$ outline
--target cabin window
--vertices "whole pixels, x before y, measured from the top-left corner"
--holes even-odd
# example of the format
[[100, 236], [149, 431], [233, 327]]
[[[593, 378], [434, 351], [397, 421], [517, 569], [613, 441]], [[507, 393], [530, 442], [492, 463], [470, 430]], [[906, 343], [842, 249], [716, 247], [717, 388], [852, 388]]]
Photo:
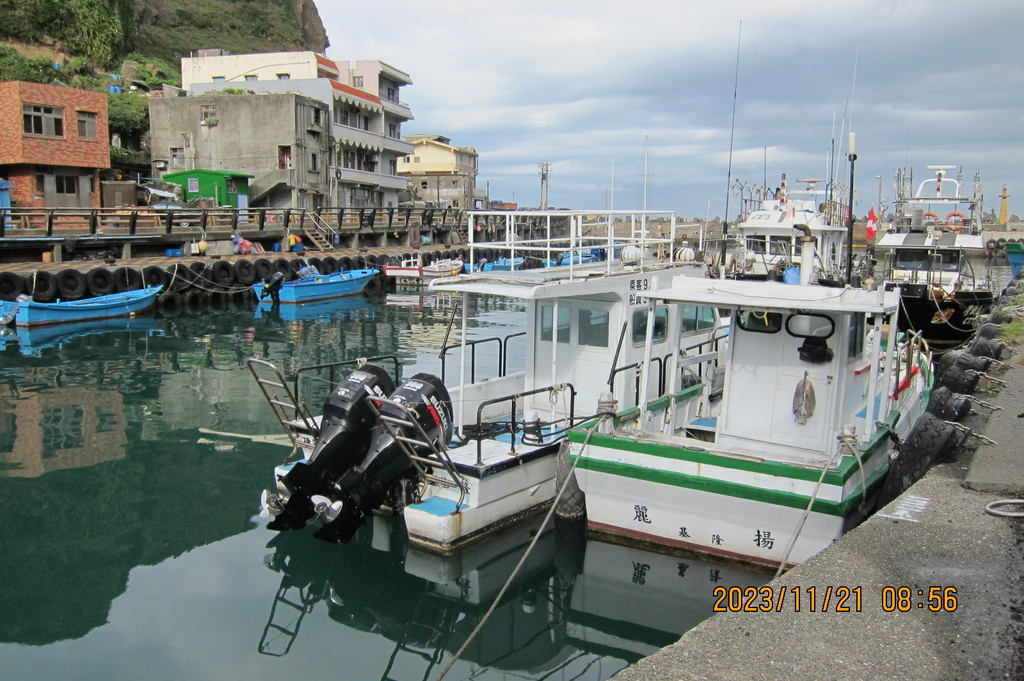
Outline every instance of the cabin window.
[[580, 309], [578, 318], [579, 325], [578, 340], [579, 345], [595, 347], [608, 347], [609, 327], [609, 313], [605, 310], [596, 310]]
[[927, 251], [920, 249], [910, 249], [908, 250], [901, 250], [896, 252], [895, 265], [895, 269], [908, 270], [926, 270], [928, 261], [927, 256]]
[[866, 316], [862, 312], [851, 316], [848, 352], [848, 358], [852, 359], [861, 356], [864, 351], [866, 320]]
[[[632, 322], [632, 341], [634, 345], [640, 345], [645, 343], [647, 336], [648, 314], [648, 308], [634, 310]], [[668, 322], [668, 309], [665, 307], [656, 307], [654, 311], [654, 319], [653, 342], [657, 343], [662, 342], [667, 338]]]
[[770, 239], [770, 253], [773, 255], [789, 256], [792, 249], [792, 245], [790, 237], [786, 236], [772, 236]]
[[709, 306], [689, 305], [683, 305], [681, 308], [681, 328], [683, 335], [689, 334], [712, 328], [715, 324], [715, 313], [714, 308]]
[[[554, 307], [551, 305], [544, 305], [540, 307], [540, 339], [543, 341], [552, 341], [553, 317]], [[562, 343], [569, 343], [570, 309], [564, 306], [559, 308], [557, 331], [557, 342]]]
[[760, 254], [764, 254], [766, 251], [766, 238], [762, 235], [755, 235], [747, 238], [747, 250], [753, 253]]
[[789, 316], [786, 320], [786, 331], [792, 336], [800, 338], [822, 338], [827, 339], [833, 335], [835, 328], [835, 323], [830, 317], [820, 314], [798, 313]]
[[782, 330], [783, 322], [783, 315], [778, 312], [770, 312], [765, 310], [749, 309], [739, 310], [736, 318], [738, 327], [746, 331], [750, 331], [760, 333], [777, 333]]

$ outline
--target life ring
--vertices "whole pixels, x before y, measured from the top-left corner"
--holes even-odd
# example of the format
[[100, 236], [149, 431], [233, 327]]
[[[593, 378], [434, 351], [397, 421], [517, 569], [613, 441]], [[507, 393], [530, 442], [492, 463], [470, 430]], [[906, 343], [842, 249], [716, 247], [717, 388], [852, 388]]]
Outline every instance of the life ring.
[[929, 223], [928, 218], [932, 218], [930, 224], [938, 224], [939, 220], [938, 215], [933, 212], [925, 212], [922, 217], [927, 225]]
[[115, 280], [110, 270], [103, 267], [98, 267], [89, 271], [86, 275], [86, 280], [90, 293], [94, 296], [99, 296], [108, 295], [114, 292], [115, 288]]
[[67, 300], [77, 300], [82, 298], [88, 291], [85, 275], [80, 271], [76, 269], [65, 269], [57, 273], [57, 282], [59, 293], [61, 298]]
[[962, 213], [954, 211], [947, 215], [945, 223], [951, 231], [959, 231], [964, 226], [966, 218]]

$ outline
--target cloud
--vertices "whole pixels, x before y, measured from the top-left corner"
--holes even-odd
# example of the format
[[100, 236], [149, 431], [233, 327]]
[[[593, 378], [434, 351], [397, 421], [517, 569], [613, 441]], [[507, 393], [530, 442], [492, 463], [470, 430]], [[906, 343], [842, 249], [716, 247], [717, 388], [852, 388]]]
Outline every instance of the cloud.
[[845, 140], [851, 124], [858, 137], [857, 175], [864, 178], [864, 195], [876, 197], [877, 176], [891, 178], [897, 167], [954, 164], [980, 168], [991, 206], [1004, 182], [1024, 193], [1024, 170], [1021, 163], [1024, 59], [1016, 44], [1024, 6], [1014, 0], [991, 0], [984, 9], [951, 0], [850, 0], [774, 3], [739, 0], [717, 3], [653, 0], [630, 4], [601, 0], [490, 2], [384, 0], [370, 7], [324, 2], [319, 9], [332, 44], [328, 56], [339, 59], [381, 59], [411, 74], [414, 84], [402, 92], [416, 116], [403, 131], [445, 134], [457, 145], [475, 147], [481, 156], [481, 187], [490, 178], [491, 197], [534, 206], [539, 199], [539, 162], [551, 163], [551, 204], [577, 208], [603, 208], [615, 167], [615, 193], [639, 203], [644, 176], [638, 171], [646, 139], [650, 152], [648, 206], [692, 216], [724, 210], [731, 149], [732, 176], [775, 185], [783, 171], [793, 178], [834, 172], [846, 178]]

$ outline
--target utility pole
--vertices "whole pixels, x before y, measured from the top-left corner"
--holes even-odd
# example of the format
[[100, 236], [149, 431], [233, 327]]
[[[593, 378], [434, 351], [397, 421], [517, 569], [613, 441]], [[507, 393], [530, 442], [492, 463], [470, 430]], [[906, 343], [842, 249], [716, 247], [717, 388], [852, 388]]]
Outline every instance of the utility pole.
[[548, 193], [549, 179], [550, 163], [545, 162], [539, 164], [541, 179], [541, 187], [539, 208], [545, 211], [548, 207]]

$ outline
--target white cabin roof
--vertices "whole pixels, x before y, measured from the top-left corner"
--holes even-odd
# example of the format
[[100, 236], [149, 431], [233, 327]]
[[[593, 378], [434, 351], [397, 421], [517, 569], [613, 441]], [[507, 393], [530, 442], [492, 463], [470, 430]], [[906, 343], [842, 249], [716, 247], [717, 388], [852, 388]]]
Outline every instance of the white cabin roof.
[[812, 285], [793, 285], [784, 283], [722, 279], [701, 279], [683, 276], [675, 276], [669, 287], [656, 290], [650, 294], [652, 298], [669, 301], [710, 305], [722, 308], [749, 308], [827, 312], [894, 313], [898, 308], [901, 293], [897, 290], [890, 291], [827, 287]]

